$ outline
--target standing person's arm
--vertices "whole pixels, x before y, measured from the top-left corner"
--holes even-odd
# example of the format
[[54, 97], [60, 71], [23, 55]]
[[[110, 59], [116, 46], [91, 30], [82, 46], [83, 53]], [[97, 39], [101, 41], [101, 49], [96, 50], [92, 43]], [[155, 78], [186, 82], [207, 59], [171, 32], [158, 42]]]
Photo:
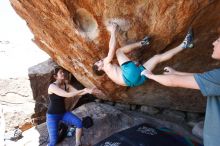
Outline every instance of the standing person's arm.
[[160, 75], [156, 75], [146, 72], [148, 71], [144, 71], [140, 74], [147, 76], [146, 77], [155, 81], [163, 85], [173, 87], [179, 87], [195, 89], [199, 89], [199, 87], [193, 75], [193, 74], [189, 73], [191, 74], [186, 75], [170, 74]]
[[152, 75], [148, 75], [147, 77], [163, 85], [173, 87], [179, 87], [195, 89], [199, 89], [199, 87], [193, 75], [175, 75], [177, 74], [169, 75], [156, 75], [150, 74]]
[[183, 75], [193, 75], [196, 73], [190, 73], [177, 71], [174, 69], [170, 67], [165, 67], [164, 70], [165, 71], [164, 74], [170, 74]]

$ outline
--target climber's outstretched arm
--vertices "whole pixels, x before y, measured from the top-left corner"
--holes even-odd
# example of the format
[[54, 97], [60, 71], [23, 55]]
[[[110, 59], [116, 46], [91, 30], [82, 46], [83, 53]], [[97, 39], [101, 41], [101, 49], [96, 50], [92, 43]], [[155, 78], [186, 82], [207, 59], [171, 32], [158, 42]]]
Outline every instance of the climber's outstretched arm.
[[116, 50], [116, 33], [117, 25], [116, 23], [112, 23], [111, 25], [110, 23], [109, 29], [111, 34], [109, 44], [109, 51], [107, 57], [103, 60], [107, 63], [110, 63], [114, 57]]

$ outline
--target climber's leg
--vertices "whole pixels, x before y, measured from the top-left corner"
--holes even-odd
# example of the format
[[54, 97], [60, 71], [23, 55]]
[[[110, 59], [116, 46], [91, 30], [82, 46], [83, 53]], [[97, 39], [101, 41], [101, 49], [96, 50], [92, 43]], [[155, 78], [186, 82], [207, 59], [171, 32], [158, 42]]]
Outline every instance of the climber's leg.
[[168, 60], [172, 58], [172, 57], [186, 48], [192, 48], [193, 46], [192, 29], [190, 29], [187, 34], [183, 42], [178, 46], [177, 47], [170, 50], [162, 54], [159, 54], [154, 56], [146, 62], [145, 62], [143, 66], [149, 71], [152, 72], [152, 71], [156, 66], [156, 65], [160, 63]]

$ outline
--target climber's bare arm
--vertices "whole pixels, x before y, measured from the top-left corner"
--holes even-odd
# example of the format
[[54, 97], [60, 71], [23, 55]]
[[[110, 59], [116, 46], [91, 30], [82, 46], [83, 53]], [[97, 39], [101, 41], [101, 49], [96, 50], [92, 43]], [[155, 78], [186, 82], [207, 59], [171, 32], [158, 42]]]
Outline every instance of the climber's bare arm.
[[109, 44], [109, 51], [107, 56], [104, 60], [105, 63], [110, 63], [114, 57], [116, 50], [116, 32], [117, 24], [113, 23], [112, 23], [109, 29], [111, 34]]

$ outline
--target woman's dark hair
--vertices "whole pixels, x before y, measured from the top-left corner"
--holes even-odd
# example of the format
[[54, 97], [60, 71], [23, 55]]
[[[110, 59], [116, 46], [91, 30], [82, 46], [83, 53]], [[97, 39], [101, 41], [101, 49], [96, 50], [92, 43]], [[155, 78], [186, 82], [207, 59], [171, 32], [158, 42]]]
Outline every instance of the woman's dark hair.
[[54, 75], [57, 75], [58, 72], [60, 72], [58, 71], [62, 69], [63, 71], [63, 68], [59, 66], [56, 66], [51, 73], [50, 82], [51, 83], [55, 82], [56, 78], [55, 80]]
[[94, 73], [99, 76], [103, 75], [105, 72], [102, 70], [98, 70], [99, 67], [98, 66], [94, 64], [92, 68]]

